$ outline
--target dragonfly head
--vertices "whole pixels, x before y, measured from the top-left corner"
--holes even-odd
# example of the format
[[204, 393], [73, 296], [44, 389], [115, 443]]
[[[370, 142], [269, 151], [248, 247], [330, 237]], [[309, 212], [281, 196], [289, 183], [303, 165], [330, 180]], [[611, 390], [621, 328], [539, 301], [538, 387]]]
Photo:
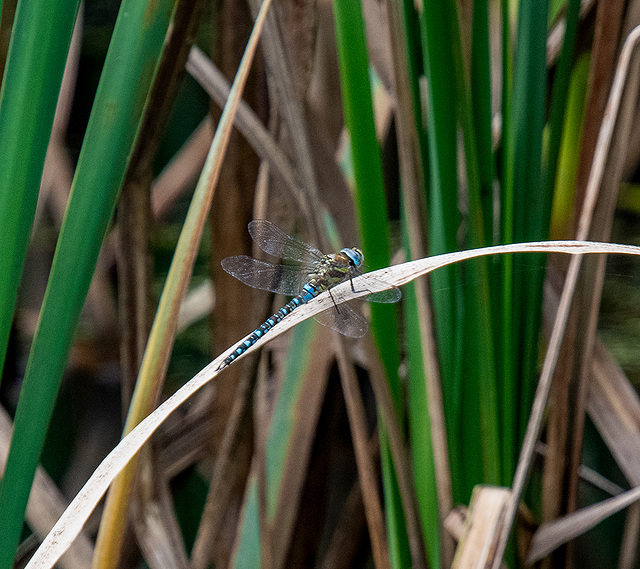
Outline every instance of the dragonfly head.
[[350, 264], [355, 267], [359, 267], [363, 264], [364, 256], [362, 250], [356, 247], [351, 248], [343, 248], [340, 252], [348, 258]]

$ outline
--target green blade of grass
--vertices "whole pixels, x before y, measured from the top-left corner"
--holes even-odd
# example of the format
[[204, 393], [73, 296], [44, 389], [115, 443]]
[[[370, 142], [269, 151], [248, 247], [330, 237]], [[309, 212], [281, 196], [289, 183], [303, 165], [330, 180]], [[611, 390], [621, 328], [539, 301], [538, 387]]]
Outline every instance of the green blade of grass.
[[[419, 521], [429, 566], [436, 569], [443, 565], [450, 565], [453, 555], [453, 542], [441, 534], [441, 516], [452, 508], [450, 465], [447, 447], [439, 369], [435, 352], [431, 314], [426, 283], [407, 287], [404, 293], [408, 398], [407, 414], [413, 474]], [[402, 227], [403, 246], [408, 258], [423, 257], [422, 227], [424, 216], [421, 210], [425, 187], [429, 186], [423, 172], [429, 172], [426, 148], [426, 132], [423, 127], [419, 90], [419, 22], [412, 3], [388, 1], [388, 7], [396, 81], [396, 122], [400, 168]]]
[[[501, 236], [503, 242], [522, 241], [533, 239], [534, 232], [545, 224], [540, 220], [546, 215], [543, 210], [545, 202], [542, 172], [542, 134], [545, 120], [546, 100], [546, 46], [548, 3], [525, 0], [519, 5], [518, 20], [518, 40], [514, 69], [514, 79], [505, 153], [507, 167], [505, 204]], [[541, 280], [518, 270], [523, 261], [517, 256], [504, 263], [502, 339], [499, 350], [504, 354], [502, 375], [504, 400], [503, 411], [509, 417], [507, 425], [513, 425], [513, 418], [522, 413], [528, 415], [514, 386], [519, 385], [521, 392], [533, 392], [534, 376], [536, 369], [541, 300]], [[515, 455], [505, 464], [510, 471], [504, 473], [507, 478], [512, 477], [511, 465], [515, 462], [519, 433], [511, 430], [503, 434], [506, 446], [504, 451]], [[514, 330], [519, 332], [512, 338]], [[547, 235], [539, 235], [540, 240]]]
[[[367, 270], [387, 266], [390, 262], [389, 227], [379, 145], [376, 136], [367, 51], [360, 3], [341, 1], [336, 6], [336, 33], [338, 42], [345, 120], [350, 137], [359, 227]], [[399, 360], [395, 306], [386, 304], [372, 304], [371, 328], [380, 352], [390, 384], [396, 405], [400, 404], [400, 387], [396, 377]]]
[[582, 55], [576, 63], [572, 76], [568, 96], [568, 100], [561, 147], [559, 156], [551, 223], [550, 235], [552, 239], [567, 237], [571, 235], [573, 230], [573, 208], [576, 182], [579, 164], [580, 146], [574, 142], [582, 139], [586, 102], [585, 95], [588, 91], [588, 80], [591, 57], [590, 52]]
[[[420, 27], [421, 23], [415, 10], [412, 0], [388, 0], [390, 10], [398, 11], [401, 20], [399, 24], [406, 37], [402, 38], [395, 38], [392, 34], [392, 41], [397, 43], [401, 41], [406, 44], [406, 63], [408, 78], [408, 84], [405, 88], [411, 93], [413, 116], [413, 126], [417, 134], [418, 143], [421, 160], [423, 181], [422, 186], [427, 189], [429, 172], [427, 142], [427, 137], [425, 127], [425, 119], [422, 112], [423, 108], [421, 101], [420, 78], [423, 73], [422, 68], [421, 42]], [[393, 6], [394, 2], [401, 5], [397, 7]]]
[[[379, 145], [376, 136], [369, 73], [369, 65], [361, 3], [352, 0], [338, 0], [334, 5], [334, 12], [345, 122], [350, 135], [356, 190], [356, 199], [362, 246], [368, 266], [373, 269], [389, 265], [390, 260], [388, 223]], [[383, 427], [380, 434], [390, 559], [392, 567], [406, 566], [411, 563], [410, 552], [402, 506], [385, 432]], [[401, 409], [401, 388], [398, 376], [399, 354], [396, 315], [394, 305], [379, 304], [371, 306], [371, 329], [380, 353], [396, 408]]]
[[[428, 162], [429, 182], [427, 199], [428, 207], [428, 222], [429, 254], [434, 255], [457, 250], [457, 233], [459, 224], [457, 186], [457, 148], [456, 93], [455, 77], [451, 70], [455, 67], [451, 50], [452, 38], [452, 6], [450, 2], [439, 4], [428, 2], [421, 4], [420, 20], [424, 70], [428, 82], [427, 89], [426, 120], [428, 144]], [[458, 427], [462, 410], [462, 337], [460, 333], [462, 322], [462, 291], [459, 287], [460, 267], [449, 267], [432, 273], [431, 282], [435, 324], [448, 440], [458, 440]], [[454, 475], [454, 500], [462, 500], [462, 478]], [[461, 456], [458, 448], [452, 445], [449, 450], [453, 470], [460, 462]]]
[[[464, 440], [471, 440], [479, 435], [478, 446], [482, 454], [482, 480], [487, 484], [501, 484], [502, 474], [500, 432], [500, 414], [498, 404], [498, 384], [494, 354], [493, 317], [491, 310], [491, 297], [488, 276], [488, 259], [481, 258], [470, 261], [466, 266], [464, 287], [465, 301], [465, 327], [464, 332], [466, 359], [468, 363], [467, 375], [468, 400], [478, 402], [478, 413], [473, 422], [468, 422], [469, 414], [465, 414]], [[468, 210], [468, 231], [467, 242], [470, 247], [483, 246], [492, 241], [492, 232], [487, 233], [486, 225], [492, 226], [493, 207], [486, 202], [491, 201], [489, 185], [492, 174], [490, 149], [484, 148], [490, 141], [490, 106], [489, 93], [484, 92], [484, 103], [474, 107], [469, 95], [473, 93], [463, 57], [462, 39], [458, 23], [458, 17], [455, 11], [452, 19], [453, 53], [455, 62], [460, 122], [462, 129], [466, 163]], [[481, 34], [475, 39], [477, 46], [474, 62], [478, 65], [476, 83], [485, 82], [490, 84], [488, 35]], [[487, 10], [476, 9], [474, 30], [488, 28]], [[476, 122], [482, 130], [476, 133]], [[480, 162], [481, 157], [486, 162], [483, 166]], [[471, 480], [473, 486], [479, 482]]]
[[40, 182], [60, 86], [79, 2], [51, 1], [20, 2], [15, 16], [11, 42], [0, 93], [0, 155], [2, 159], [0, 170], [0, 226], [2, 233], [2, 245], [0, 249], [0, 378], [3, 366], [12, 319], [35, 211]]
[[[466, 72], [456, 6], [452, 1], [445, 9], [425, 6], [425, 24], [427, 37], [429, 90], [433, 118], [430, 153], [436, 153], [438, 162], [447, 165], [448, 170], [440, 169], [440, 180], [431, 175], [451, 203], [448, 209], [434, 207], [445, 202], [445, 197], [440, 197], [440, 202], [432, 201], [430, 223], [442, 224], [446, 233], [455, 237], [459, 226], [457, 211], [457, 117], [462, 127], [468, 184], [469, 222], [469, 242], [472, 247], [484, 244], [487, 237], [484, 215], [492, 216], [492, 207], [487, 205], [487, 196], [483, 196], [483, 181], [478, 161], [480, 143], [476, 137], [474, 118], [480, 122], [482, 139], [490, 137], [490, 103], [487, 96], [474, 110], [469, 96], [470, 88]], [[458, 329], [452, 342], [464, 342], [463, 370], [465, 378], [464, 386], [460, 386], [460, 404], [465, 406], [464, 412], [453, 410], [459, 419], [454, 423], [449, 419], [449, 440], [464, 443], [450, 450], [451, 454], [463, 452], [465, 469], [453, 473], [453, 479], [458, 480], [457, 499], [467, 500], [473, 486], [479, 482], [500, 483], [500, 450], [495, 368], [486, 259], [480, 259], [466, 264], [465, 273], [468, 283], [462, 287], [464, 298], [464, 330]], [[482, 73], [488, 73], [488, 36], [480, 32], [489, 25], [481, 22], [483, 15], [481, 10], [475, 17], [478, 32], [475, 61], [483, 61], [476, 73], [476, 84], [489, 81]], [[443, 371], [443, 391], [461, 383], [448, 377], [441, 352], [441, 364]], [[485, 150], [485, 186], [491, 183], [491, 154]], [[431, 159], [432, 172], [439, 167], [437, 162]], [[439, 299], [434, 295], [435, 311]], [[439, 197], [433, 190], [431, 196]], [[450, 55], [443, 58], [444, 51]], [[484, 49], [479, 49], [484, 40]]]
[[489, 39], [488, 4], [487, 0], [473, 2], [473, 15], [470, 80], [470, 97], [472, 108], [477, 156], [477, 166], [480, 190], [480, 198], [484, 230], [484, 245], [493, 244], [493, 176], [491, 91], [490, 48]]
[[539, 234], [544, 234], [548, 232], [554, 191], [564, 124], [565, 111], [567, 103], [573, 64], [573, 59], [580, 9], [580, 0], [568, 0], [567, 6], [565, 34], [562, 49], [554, 77], [549, 122], [549, 140], [547, 152], [545, 179], [546, 186], [544, 197], [543, 211], [546, 216], [540, 216], [541, 226], [538, 230]]
[[[553, 84], [550, 115], [549, 136], [546, 159], [546, 169], [542, 174], [542, 179], [527, 190], [540, 195], [533, 200], [522, 195], [520, 200], [527, 201], [534, 206], [521, 214], [520, 219], [528, 222], [525, 231], [516, 236], [519, 241], [548, 239], [552, 206], [567, 97], [573, 61], [573, 55], [580, 8], [580, 0], [569, 0], [567, 8], [565, 37]], [[522, 329], [521, 350], [517, 351], [521, 362], [522, 389], [519, 404], [521, 421], [519, 430], [514, 439], [514, 460], [517, 452], [518, 439], [522, 437], [526, 428], [526, 418], [533, 402], [538, 360], [538, 340], [542, 314], [541, 307], [545, 257], [541, 255], [532, 262], [540, 264], [540, 269], [519, 279], [523, 302], [517, 301], [519, 306], [528, 306], [529, 310], [521, 314]], [[546, 20], [544, 24], [544, 37], [542, 37], [543, 21], [533, 19], [531, 41], [544, 45], [544, 56], [539, 52], [530, 71], [529, 85], [546, 77]], [[538, 98], [531, 101], [530, 106], [533, 112], [538, 115], [536, 129], [540, 128], [540, 120], [544, 121], [545, 90], [531, 93]], [[537, 4], [532, 8], [537, 18], [541, 18], [541, 6]], [[533, 156], [538, 156], [537, 143]], [[542, 132], [539, 143], [542, 149]], [[543, 51], [539, 46], [537, 52]]]
[[[515, 376], [515, 361], [512, 355], [514, 343], [513, 333], [513, 307], [511, 301], [513, 289], [513, 255], [498, 259], [496, 265], [501, 271], [501, 281], [494, 289], [495, 308], [498, 317], [494, 320], [494, 329], [497, 363], [497, 372], [500, 384], [502, 423], [503, 428], [502, 439], [507, 450], [503, 454], [503, 473], [506, 478], [513, 470], [512, 464], [515, 458], [508, 449], [517, 437], [518, 425], [516, 395], [509, 395], [513, 388], [512, 381]], [[499, 243], [509, 243], [513, 241], [513, 214], [514, 210], [513, 173], [513, 157], [511, 139], [511, 115], [513, 72], [511, 41], [510, 0], [501, 0], [502, 34], [502, 45], [501, 140], [499, 152], [502, 163], [500, 174], [500, 212]]]
[[39, 322], [30, 353], [14, 425], [14, 433], [6, 470], [0, 491], [0, 509], [4, 531], [0, 532], [0, 568], [10, 568], [22, 525], [27, 499], [83, 302], [95, 267], [99, 250], [114, 209], [116, 199], [125, 174], [127, 165], [147, 96], [163, 46], [173, 4], [172, 0], [163, 0], [149, 5], [126, 0], [121, 7], [79, 159], [68, 206], [56, 250]]
[[[458, 214], [458, 198], [456, 124], [456, 97], [455, 78], [451, 72], [454, 65], [451, 49], [451, 4], [447, 2], [438, 5], [428, 2], [423, 4], [423, 10], [420, 14], [424, 71], [428, 81], [426, 115], [429, 161], [428, 215], [429, 254], [434, 255], [454, 251], [458, 248], [456, 237], [459, 223]], [[461, 291], [457, 286], [460, 273], [459, 267], [450, 267], [434, 273], [431, 278], [434, 313], [447, 424], [447, 433], [450, 439], [454, 435], [460, 412], [460, 395], [462, 387], [461, 346], [459, 331], [461, 320], [460, 295]], [[454, 487], [454, 496], [458, 496], [458, 488]]]
[[420, 315], [416, 296], [415, 285], [412, 283], [404, 288], [403, 293], [405, 301], [406, 312], [408, 383], [409, 394], [408, 401], [408, 413], [413, 471], [421, 523], [429, 562], [430, 569], [437, 569], [441, 566], [440, 529], [440, 518], [437, 482], [436, 478], [427, 389], [427, 379], [424, 374], [423, 353], [419, 321]]

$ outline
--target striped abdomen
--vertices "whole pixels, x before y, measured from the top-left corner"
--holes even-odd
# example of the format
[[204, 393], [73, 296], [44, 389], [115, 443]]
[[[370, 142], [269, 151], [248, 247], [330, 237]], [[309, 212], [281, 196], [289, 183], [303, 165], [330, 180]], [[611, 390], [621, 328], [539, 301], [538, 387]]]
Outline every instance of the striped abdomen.
[[237, 345], [232, 354], [225, 359], [218, 369], [220, 370], [229, 365], [236, 359], [245, 352], [273, 327], [296, 308], [304, 304], [324, 291], [328, 287], [319, 279], [313, 279], [303, 286], [303, 293], [295, 297], [281, 308]]

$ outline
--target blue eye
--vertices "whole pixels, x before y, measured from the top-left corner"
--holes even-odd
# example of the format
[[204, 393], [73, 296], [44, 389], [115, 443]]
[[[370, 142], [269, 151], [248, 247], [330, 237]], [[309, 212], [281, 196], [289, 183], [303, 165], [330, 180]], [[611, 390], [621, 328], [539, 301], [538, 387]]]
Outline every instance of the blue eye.
[[[239, 343], [234, 350], [220, 365], [219, 370], [228, 366], [298, 307], [310, 301], [322, 293], [345, 281], [351, 282], [351, 292], [365, 292], [354, 290], [353, 278], [358, 276], [364, 260], [363, 252], [357, 247], [341, 249], [340, 255], [325, 255], [314, 247], [288, 235], [274, 224], [266, 220], [254, 220], [249, 225], [249, 232], [253, 240], [265, 253], [293, 263], [276, 264], [257, 260], [247, 256], [228, 257], [221, 262], [225, 271], [251, 287], [295, 297]], [[336, 305], [334, 310], [326, 310], [315, 317], [317, 321], [347, 336], [360, 337], [366, 333], [367, 322], [362, 315], [345, 305], [340, 308]], [[399, 289], [394, 288], [389, 291], [368, 295], [367, 299], [376, 302], [396, 302], [401, 296]]]
[[347, 256], [351, 262], [355, 267], [359, 267], [363, 262], [364, 257], [362, 252], [359, 248], [355, 247], [353, 248], [343, 248], [340, 252]]

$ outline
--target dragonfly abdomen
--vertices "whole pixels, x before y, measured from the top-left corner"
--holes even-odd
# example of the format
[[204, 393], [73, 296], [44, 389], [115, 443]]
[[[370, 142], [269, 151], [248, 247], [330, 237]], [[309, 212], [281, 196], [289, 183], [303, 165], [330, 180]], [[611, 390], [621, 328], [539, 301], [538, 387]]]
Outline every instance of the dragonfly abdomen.
[[[351, 290], [356, 293], [352, 279], [358, 276], [364, 260], [363, 252], [357, 247], [341, 249], [338, 253], [326, 255], [314, 247], [288, 235], [274, 224], [266, 220], [254, 220], [249, 225], [249, 234], [261, 250], [270, 255], [292, 263], [274, 264], [243, 255], [224, 258], [221, 265], [225, 271], [249, 286], [285, 295], [295, 295], [293, 299], [240, 342], [223, 362], [219, 369], [226, 367], [243, 354], [274, 326], [299, 306], [308, 302], [323, 292], [348, 279], [351, 283]], [[363, 317], [346, 306], [341, 311], [336, 304], [334, 311], [321, 313], [315, 317], [317, 321], [347, 336], [360, 337], [366, 332], [367, 322]], [[390, 294], [380, 297], [367, 299], [379, 302], [396, 302], [400, 297], [400, 290], [394, 289]]]
[[304, 285], [302, 293], [291, 300], [270, 317], [237, 345], [233, 352], [223, 362], [218, 369], [220, 370], [229, 365], [236, 359], [245, 352], [273, 327], [289, 314], [296, 308], [308, 302], [317, 296], [327, 288], [320, 282], [316, 282], [315, 278]]

